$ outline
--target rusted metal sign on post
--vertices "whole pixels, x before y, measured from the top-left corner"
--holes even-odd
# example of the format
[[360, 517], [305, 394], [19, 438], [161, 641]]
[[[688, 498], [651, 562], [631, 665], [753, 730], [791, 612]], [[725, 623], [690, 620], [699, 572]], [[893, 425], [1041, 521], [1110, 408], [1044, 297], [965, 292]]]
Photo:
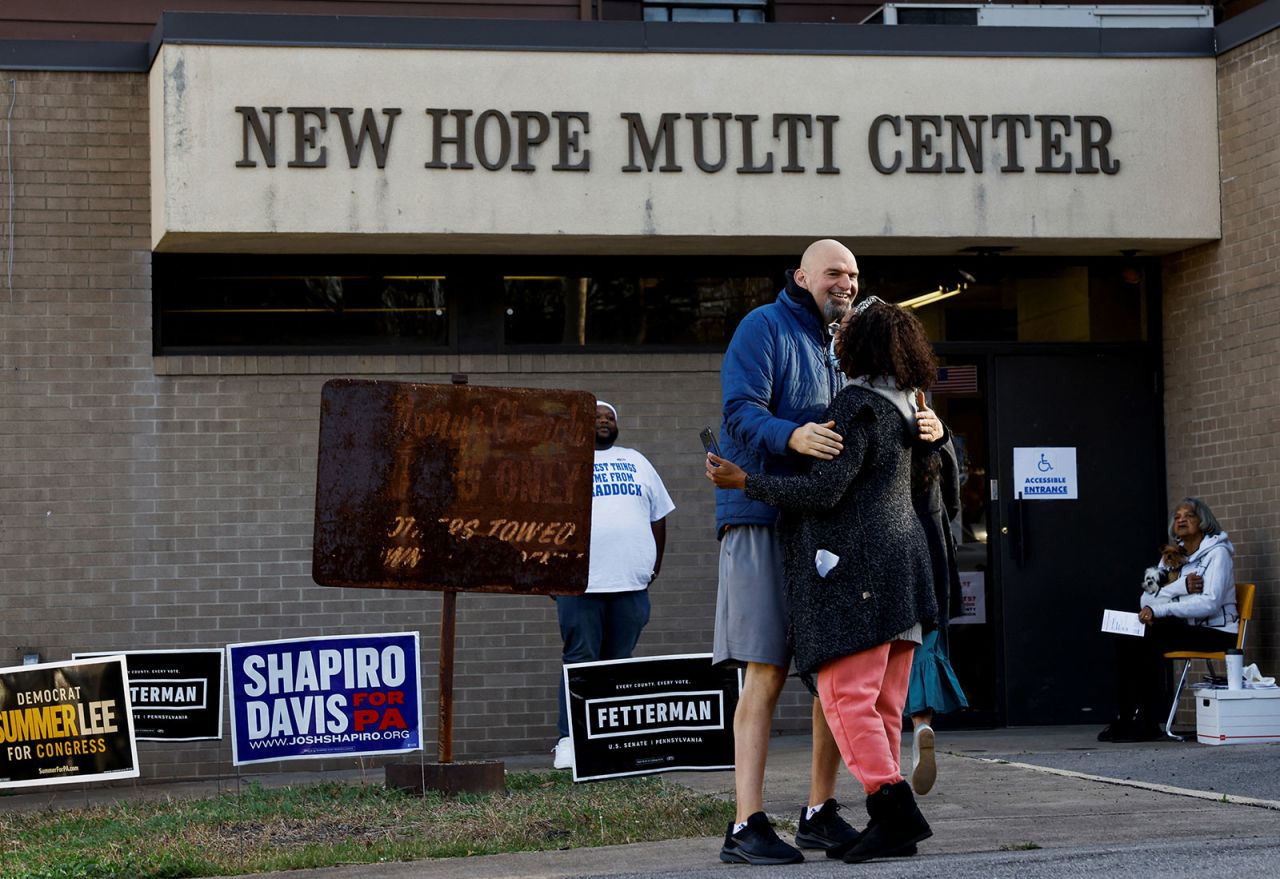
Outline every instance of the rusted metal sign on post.
[[506, 789], [502, 762], [490, 761], [454, 764], [452, 750], [453, 667], [457, 592], [468, 591], [532, 594], [582, 594], [588, 585], [595, 398], [586, 392], [474, 387], [353, 380], [327, 381], [322, 396], [312, 579], [324, 586], [442, 590], [439, 672], [439, 763], [386, 765], [387, 785], [403, 789], [478, 792]]
[[327, 586], [548, 594], [581, 594], [587, 586], [593, 454], [594, 396], [585, 392], [419, 384], [341, 379], [327, 382], [322, 394], [313, 566], [314, 581]]

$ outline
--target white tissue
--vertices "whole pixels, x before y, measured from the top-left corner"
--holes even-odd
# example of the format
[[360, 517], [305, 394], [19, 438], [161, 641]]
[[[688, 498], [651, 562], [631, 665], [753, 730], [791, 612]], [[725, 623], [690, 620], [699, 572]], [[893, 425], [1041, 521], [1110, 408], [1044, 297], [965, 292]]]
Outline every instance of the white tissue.
[[1266, 677], [1262, 675], [1256, 664], [1250, 664], [1243, 669], [1243, 679], [1246, 686], [1254, 688], [1268, 688], [1275, 687], [1275, 677]]
[[837, 565], [840, 560], [838, 556], [824, 549], [818, 549], [815, 558], [816, 569], [820, 577], [826, 577], [829, 572]]

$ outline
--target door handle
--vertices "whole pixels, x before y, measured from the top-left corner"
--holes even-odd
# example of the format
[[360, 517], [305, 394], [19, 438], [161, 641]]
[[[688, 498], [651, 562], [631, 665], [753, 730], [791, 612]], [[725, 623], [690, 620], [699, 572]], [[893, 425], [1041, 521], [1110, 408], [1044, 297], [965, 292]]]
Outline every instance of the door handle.
[[1001, 533], [1010, 537], [1010, 552], [1019, 567], [1024, 566], [1026, 562], [1027, 548], [1027, 538], [1025, 516], [1025, 509], [1022, 492], [1018, 491], [1015, 501], [1010, 502], [1007, 518], [1007, 524], [1001, 528]]

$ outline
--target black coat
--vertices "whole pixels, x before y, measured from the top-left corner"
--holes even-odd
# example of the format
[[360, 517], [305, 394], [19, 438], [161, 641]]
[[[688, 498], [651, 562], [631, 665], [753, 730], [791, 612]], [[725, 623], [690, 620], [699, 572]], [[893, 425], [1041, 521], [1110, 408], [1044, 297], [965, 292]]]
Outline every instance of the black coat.
[[917, 449], [915, 454], [926, 456], [936, 455], [938, 464], [932, 480], [927, 486], [913, 484], [913, 501], [928, 542], [935, 587], [935, 596], [938, 607], [938, 624], [944, 652], [947, 640], [947, 622], [959, 607], [961, 599], [961, 586], [951, 522], [960, 515], [961, 505], [959, 494], [959, 466], [953, 443], [949, 436], [936, 452]]
[[[880, 395], [858, 386], [847, 386], [834, 400], [825, 417], [843, 437], [844, 451], [831, 461], [815, 461], [806, 475], [784, 477], [756, 474], [747, 476], [746, 495], [780, 507], [779, 533], [784, 543], [788, 621], [797, 670], [807, 677], [828, 661], [876, 647], [919, 623], [932, 624], [938, 616], [926, 538], [912, 503], [910, 485], [913, 437], [897, 407]], [[815, 554], [821, 548], [839, 556], [839, 563], [823, 578], [816, 573]]]

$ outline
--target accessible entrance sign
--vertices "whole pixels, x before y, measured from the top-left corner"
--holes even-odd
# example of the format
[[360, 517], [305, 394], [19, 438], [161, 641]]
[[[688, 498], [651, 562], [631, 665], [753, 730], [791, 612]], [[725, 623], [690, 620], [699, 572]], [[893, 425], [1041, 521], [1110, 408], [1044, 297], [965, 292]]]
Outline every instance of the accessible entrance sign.
[[1014, 448], [1014, 498], [1020, 494], [1023, 500], [1057, 500], [1078, 498], [1078, 486], [1075, 447], [1035, 447], [1031, 448]]

